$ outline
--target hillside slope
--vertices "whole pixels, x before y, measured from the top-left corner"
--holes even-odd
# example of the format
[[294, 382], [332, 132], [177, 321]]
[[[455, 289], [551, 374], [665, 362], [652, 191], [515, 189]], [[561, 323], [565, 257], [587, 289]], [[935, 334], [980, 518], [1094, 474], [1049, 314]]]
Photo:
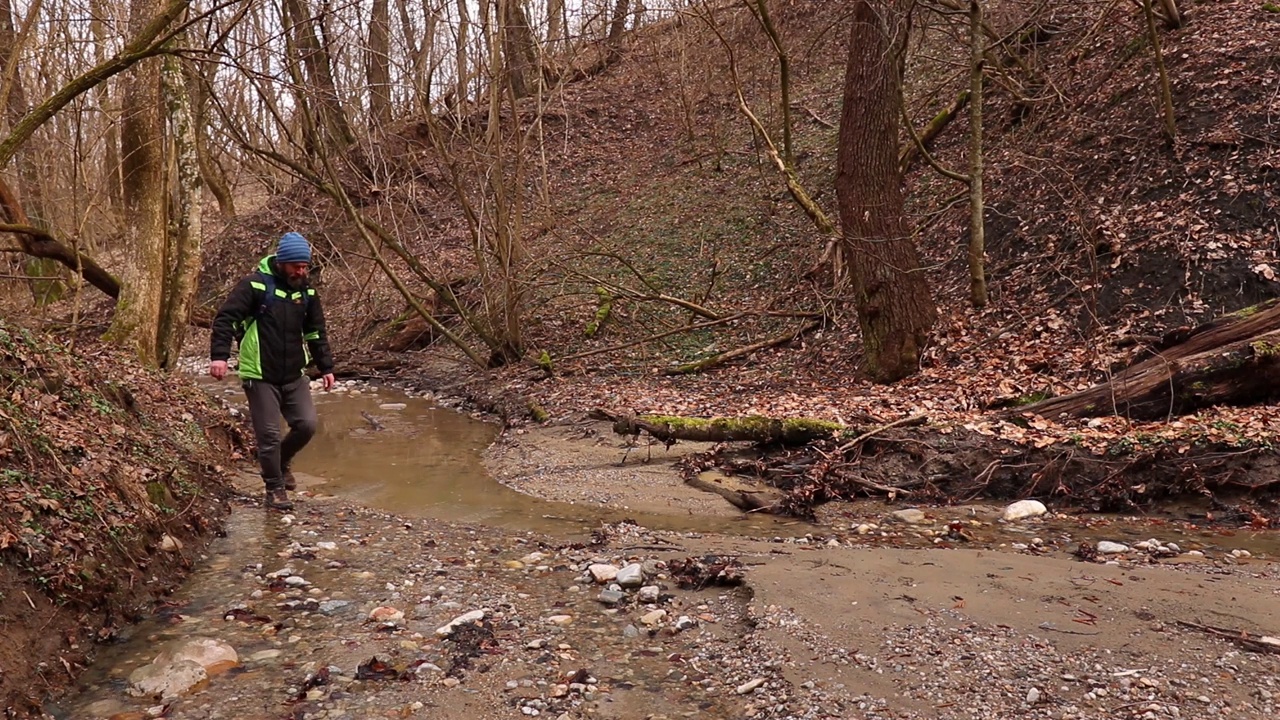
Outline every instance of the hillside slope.
[[[599, 76], [562, 86], [545, 106], [536, 169], [525, 180], [549, 179], [544, 193], [531, 191], [526, 204], [530, 262], [523, 272], [531, 294], [524, 332], [531, 358], [545, 350], [553, 361], [625, 344], [623, 349], [557, 363], [560, 377], [526, 389], [547, 403], [578, 407], [609, 401], [641, 409], [702, 414], [760, 412], [836, 417], [858, 409], [889, 417], [915, 410], [964, 417], [999, 399], [1064, 392], [1103, 378], [1149, 336], [1274, 296], [1279, 204], [1276, 127], [1280, 114], [1273, 43], [1280, 17], [1245, 0], [1188, 6], [1186, 28], [1161, 34], [1178, 114], [1179, 138], [1170, 146], [1161, 138], [1154, 69], [1141, 16], [1129, 4], [1083, 4], [1052, 0], [1035, 20], [1017, 3], [994, 4], [988, 14], [998, 34], [1029, 28], [1023, 43], [1006, 45], [1028, 72], [1010, 62], [992, 82], [986, 107], [988, 268], [993, 302], [981, 313], [966, 306], [966, 208], [951, 201], [958, 187], [917, 161], [907, 179], [919, 243], [942, 316], [919, 376], [886, 390], [858, 380], [858, 338], [850, 304], [823, 274], [807, 275], [826, 245], [791, 201], [735, 105], [726, 54], [710, 24], [732, 45], [747, 101], [776, 134], [779, 127], [776, 62], [756, 22], [736, 5], [643, 28], [630, 37], [625, 58]], [[301, 186], [230, 230], [207, 277], [226, 282], [228, 260], [258, 253], [285, 225], [313, 234], [329, 264], [324, 273], [339, 346], [358, 359], [405, 306], [366, 260], [342, 214]], [[354, 184], [364, 210], [386, 222], [431, 271], [469, 287], [468, 234], [439, 157], [426, 145], [420, 125], [409, 123], [399, 139], [383, 147], [387, 185]], [[777, 8], [775, 19], [791, 52], [796, 156], [799, 175], [829, 212], [834, 213], [834, 154], [847, 30], [823, 2], [793, 2]], [[964, 53], [962, 32], [935, 17], [918, 23], [907, 91], [912, 118], [920, 126], [964, 88], [952, 62]], [[797, 313], [823, 312], [829, 322], [798, 340], [699, 376], [657, 377], [659, 371], [801, 327]], [[653, 297], [682, 297], [721, 316], [751, 312], [739, 320], [628, 345], [691, 322], [689, 311]], [[963, 115], [932, 147], [942, 164], [962, 168], [966, 141]], [[602, 283], [615, 301], [599, 333], [584, 332], [600, 309]]]
[[242, 444], [241, 432], [233, 419], [188, 381], [136, 369], [119, 353], [89, 343], [72, 348], [0, 321], [0, 636], [0, 705], [21, 716], [37, 707], [45, 695], [69, 683], [93, 658], [96, 643], [109, 642], [122, 627], [154, 609], [190, 568], [202, 545], [219, 529], [228, 490], [220, 468]]

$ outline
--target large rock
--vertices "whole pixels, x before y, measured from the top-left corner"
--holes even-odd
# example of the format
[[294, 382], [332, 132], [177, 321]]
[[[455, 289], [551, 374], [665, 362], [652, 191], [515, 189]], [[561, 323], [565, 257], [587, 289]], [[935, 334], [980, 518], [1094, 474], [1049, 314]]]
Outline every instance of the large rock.
[[633, 563], [624, 567], [618, 571], [615, 578], [615, 582], [622, 587], [627, 588], [641, 587], [644, 583], [644, 571], [642, 565], [638, 563]]
[[192, 660], [181, 660], [173, 663], [151, 663], [134, 670], [129, 677], [130, 687], [128, 693], [136, 697], [153, 697], [163, 699], [174, 698], [186, 693], [207, 680], [208, 676], [203, 666]]
[[603, 584], [613, 581], [617, 576], [619, 572], [618, 568], [612, 565], [600, 563], [595, 563], [588, 566], [588, 572], [596, 583]]
[[1042, 502], [1035, 500], [1022, 500], [1013, 503], [1006, 507], [1001, 518], [1007, 522], [1013, 522], [1029, 518], [1041, 516], [1047, 512], [1047, 508]]
[[205, 637], [196, 637], [177, 642], [164, 650], [152, 662], [156, 665], [170, 665], [186, 661], [194, 662], [202, 667], [208, 675], [213, 675], [236, 666], [239, 660], [236, 650], [226, 642], [217, 639]]
[[1127, 552], [1131, 549], [1126, 545], [1111, 541], [1099, 541], [1096, 545], [1096, 551], [1101, 554], [1118, 554]]

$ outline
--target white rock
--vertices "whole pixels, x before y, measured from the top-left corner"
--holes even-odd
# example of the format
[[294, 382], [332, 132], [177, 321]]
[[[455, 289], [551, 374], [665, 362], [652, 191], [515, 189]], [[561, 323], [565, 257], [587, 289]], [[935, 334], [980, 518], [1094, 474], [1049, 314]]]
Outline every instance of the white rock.
[[887, 519], [897, 522], [908, 524], [923, 524], [928, 522], [926, 515], [922, 510], [915, 508], [909, 508], [896, 511], [890, 514]]
[[208, 676], [203, 666], [193, 660], [183, 660], [178, 662], [167, 664], [148, 664], [134, 670], [129, 677], [130, 686], [129, 694], [136, 697], [147, 697], [172, 698], [182, 695], [206, 680]]
[[565, 626], [571, 624], [573, 621], [573, 616], [561, 614], [547, 617], [547, 622], [561, 626]]
[[160, 543], [160, 549], [169, 552], [175, 552], [180, 551], [183, 547], [182, 541], [168, 534], [162, 536]]
[[321, 550], [332, 551], [337, 550], [337, 543], [330, 541], [321, 541], [316, 543], [316, 547]]
[[588, 572], [597, 583], [602, 584], [615, 580], [620, 570], [613, 565], [598, 563], [588, 566]]
[[481, 609], [468, 612], [458, 616], [445, 625], [439, 628], [434, 632], [437, 636], [442, 638], [451, 636], [458, 626], [482, 620], [487, 614], [487, 609]]
[[1041, 698], [1041, 692], [1035, 687], [1029, 689], [1026, 695], [1026, 703], [1033, 705], [1039, 702]]
[[521, 558], [520, 561], [527, 565], [536, 565], [538, 564], [549, 556], [545, 553], [541, 552], [533, 552]]
[[1097, 552], [1101, 554], [1114, 554], [1128, 552], [1130, 547], [1121, 543], [1109, 541], [1099, 541], [1096, 546]]
[[875, 530], [875, 526], [868, 524], [864, 523], [859, 525], [855, 528], [855, 532], [859, 535], [866, 535]]
[[637, 595], [639, 602], [646, 603], [650, 603], [657, 602], [660, 597], [660, 587], [653, 585], [648, 585], [640, 588]]
[[305, 578], [295, 575], [284, 578], [284, 582], [287, 586], [294, 587], [302, 587], [309, 584]]
[[1046, 506], [1041, 502], [1037, 500], [1021, 500], [1008, 505], [1003, 512], [1002, 517], [1006, 522], [1013, 522], [1028, 518], [1042, 516], [1047, 512]]
[[744, 695], [751, 692], [762, 685], [766, 682], [766, 678], [756, 678], [740, 685], [736, 687], [735, 692], [740, 695]]
[[379, 409], [386, 410], [397, 411], [406, 409], [407, 405], [404, 403], [396, 403], [383, 403], [379, 405]]
[[644, 574], [642, 565], [635, 562], [624, 567], [617, 572], [615, 576], [615, 580], [621, 587], [628, 588], [640, 587], [644, 582]]

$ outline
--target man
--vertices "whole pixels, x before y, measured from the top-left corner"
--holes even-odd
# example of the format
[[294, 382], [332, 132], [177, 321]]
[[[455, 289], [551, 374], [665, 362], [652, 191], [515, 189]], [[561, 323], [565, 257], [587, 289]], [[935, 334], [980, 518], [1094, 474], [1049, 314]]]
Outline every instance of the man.
[[[233, 338], [239, 341], [239, 373], [249, 404], [265, 491], [265, 505], [270, 509], [285, 511], [293, 508], [287, 492], [297, 487], [289, 465], [297, 453], [312, 439], [318, 425], [305, 367], [313, 361], [322, 375], [325, 390], [334, 386], [333, 363], [327, 340], [324, 317], [318, 295], [307, 283], [312, 250], [306, 239], [295, 231], [282, 235], [275, 254], [262, 258], [256, 271], [239, 282], [220, 307], [212, 327], [209, 374], [220, 381], [228, 374], [227, 362]], [[281, 441], [279, 421], [282, 414], [290, 429]]]

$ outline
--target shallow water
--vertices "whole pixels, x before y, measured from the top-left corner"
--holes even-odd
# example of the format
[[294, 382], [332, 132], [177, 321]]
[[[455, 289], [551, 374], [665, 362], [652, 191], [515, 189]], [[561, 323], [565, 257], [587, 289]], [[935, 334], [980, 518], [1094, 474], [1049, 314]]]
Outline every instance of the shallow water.
[[754, 536], [803, 535], [815, 527], [799, 521], [760, 514], [720, 517], [636, 512], [632, 510], [542, 500], [513, 490], [489, 476], [480, 455], [497, 436], [499, 428], [422, 398], [408, 397], [396, 391], [379, 390], [375, 393], [314, 393], [320, 426], [316, 437], [295, 460], [295, 470], [307, 479], [320, 483], [310, 488], [398, 514], [489, 525], [514, 530], [561, 534], [586, 532], [602, 524], [629, 519], [647, 527], [661, 530], [711, 532]]

